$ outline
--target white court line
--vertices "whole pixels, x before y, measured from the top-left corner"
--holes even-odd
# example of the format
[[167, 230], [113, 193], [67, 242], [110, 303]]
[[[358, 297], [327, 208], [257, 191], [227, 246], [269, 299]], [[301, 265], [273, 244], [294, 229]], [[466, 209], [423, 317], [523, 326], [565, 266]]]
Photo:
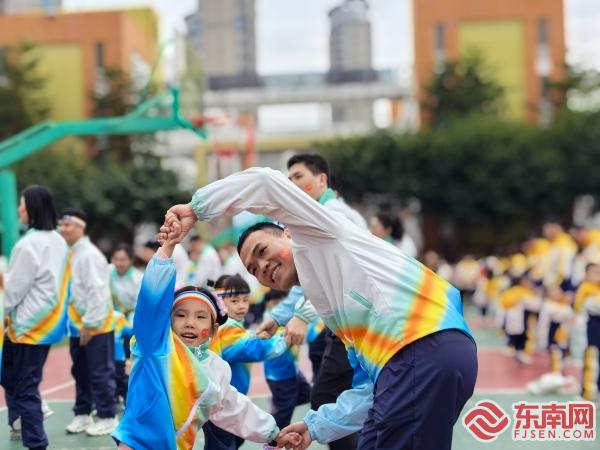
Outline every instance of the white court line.
[[41, 391], [41, 396], [49, 395], [53, 393], [57, 392], [74, 385], [75, 384], [74, 380], [70, 380], [70, 381], [65, 382], [56, 386], [49, 388], [43, 391]]

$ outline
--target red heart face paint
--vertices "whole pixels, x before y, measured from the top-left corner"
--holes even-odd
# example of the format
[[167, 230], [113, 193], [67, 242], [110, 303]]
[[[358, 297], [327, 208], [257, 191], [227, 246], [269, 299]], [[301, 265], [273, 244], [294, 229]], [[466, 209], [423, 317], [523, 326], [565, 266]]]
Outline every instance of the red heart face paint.
[[210, 331], [207, 329], [203, 329], [200, 333], [201, 338], [204, 340], [208, 339], [208, 338], [210, 335]]
[[278, 255], [282, 260], [286, 260], [287, 261], [291, 260], [292, 255], [290, 249], [285, 249], [281, 251], [280, 251]]
[[304, 185], [304, 190], [307, 192], [311, 192], [313, 189], [313, 185], [310, 183], [308, 183]]

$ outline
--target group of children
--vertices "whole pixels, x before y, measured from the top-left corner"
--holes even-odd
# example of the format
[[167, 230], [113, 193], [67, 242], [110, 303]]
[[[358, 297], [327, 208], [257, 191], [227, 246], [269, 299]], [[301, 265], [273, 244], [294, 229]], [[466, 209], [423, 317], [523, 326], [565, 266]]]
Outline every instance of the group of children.
[[[252, 403], [234, 384], [247, 389], [247, 374], [242, 364], [250, 357], [256, 360], [255, 351], [262, 354], [263, 358], [282, 355], [288, 349], [283, 341], [260, 341], [250, 336], [239, 324], [247, 310], [248, 287], [237, 276], [218, 279], [217, 295], [209, 289], [193, 286], [183, 286], [175, 291], [176, 273], [172, 256], [176, 241], [166, 241], [150, 261], [143, 278], [134, 317], [134, 337], [131, 344], [133, 363], [128, 403], [119, 425], [112, 434], [121, 449], [155, 448], [174, 449], [192, 448], [196, 440], [196, 428], [203, 424], [206, 446], [212, 438], [219, 447], [206, 448], [228, 448], [227, 436], [230, 432], [234, 446], [236, 437], [277, 445], [274, 441], [280, 431], [274, 418]], [[298, 443], [299, 435], [290, 435], [279, 443]], [[210, 348], [232, 358], [229, 365]]]
[[[217, 250], [202, 239], [191, 237], [186, 251], [180, 242], [182, 224], [177, 220], [169, 221], [170, 232], [163, 236], [163, 243], [147, 255], [145, 272], [135, 267], [132, 247], [121, 244], [111, 254], [111, 265], [85, 234], [88, 219], [82, 210], [66, 209], [57, 224], [55, 219], [42, 224], [35, 214], [36, 197], [25, 191], [22, 201], [25, 211], [21, 221], [32, 229], [15, 248], [4, 282], [7, 293], [8, 320], [2, 366], [12, 437], [22, 439], [26, 448], [46, 449], [38, 386], [50, 345], [59, 342], [68, 330], [73, 376], [76, 382], [75, 418], [66, 428], [71, 433], [86, 432], [90, 435], [112, 435], [121, 449], [156, 448], [179, 449], [202, 446], [209, 450], [235, 450], [246, 440], [284, 446], [300, 447], [303, 436], [294, 431], [279, 433], [289, 425], [295, 407], [310, 401], [312, 388], [297, 365], [299, 348], [284, 339], [282, 327], [271, 337], [258, 334], [245, 326], [253, 300], [265, 291], [247, 271], [231, 242]], [[508, 347], [520, 363], [529, 364], [535, 351], [544, 350], [550, 355], [551, 373], [560, 375], [529, 387], [535, 393], [563, 383], [564, 365], [577, 324], [585, 324], [582, 393], [584, 400], [598, 399], [600, 376], [600, 229], [574, 228], [567, 234], [556, 220], [545, 222], [542, 237], [528, 237], [521, 249], [503, 257], [490, 256], [481, 260], [468, 256], [452, 267], [431, 253], [424, 255], [424, 263], [454, 283], [485, 314], [494, 309], [497, 323], [506, 335]], [[272, 394], [271, 415], [261, 410], [246, 397], [251, 385], [250, 363], [264, 364], [265, 378]], [[392, 224], [382, 214], [370, 225], [375, 235], [393, 243]], [[271, 289], [263, 297], [267, 315], [288, 296], [288, 291]], [[324, 324], [318, 317], [310, 322], [307, 337], [309, 343], [323, 335]], [[368, 305], [366, 298], [354, 295], [352, 308]], [[25, 280], [25, 267], [32, 267], [42, 274]], [[117, 402], [126, 404], [122, 418], [117, 420]], [[52, 291], [52, 302], [47, 302], [39, 287]], [[315, 358], [313, 376], [321, 359]], [[391, 253], [390, 248], [382, 246], [380, 252]], [[28, 405], [26, 395], [36, 400]], [[95, 408], [98, 420], [91, 417]]]
[[[135, 258], [131, 245], [121, 244], [112, 251], [110, 264], [86, 234], [88, 218], [81, 209], [68, 208], [57, 218], [50, 192], [44, 186], [33, 186], [23, 191], [19, 213], [21, 222], [30, 229], [18, 243], [0, 277], [2, 298], [0, 347], [2, 384], [7, 402], [11, 440], [20, 440], [27, 449], [42, 449], [49, 446], [42, 421], [53, 412], [41, 398], [39, 388], [45, 363], [51, 346], [68, 338], [76, 394], [73, 420], [65, 427], [68, 433], [86, 433], [91, 436], [110, 435], [118, 425], [118, 405], [127, 406], [129, 379], [128, 360], [132, 353], [135, 367], [142, 347], [134, 346], [130, 351], [130, 340], [140, 343], [146, 331], [154, 330], [156, 316], [149, 321], [140, 319], [142, 325], [134, 326], [139, 310], [138, 299], [144, 299], [143, 279], [155, 290], [156, 272], [151, 264], [145, 274], [133, 265]], [[237, 448], [241, 443], [230, 435], [232, 441], [218, 439], [211, 444], [209, 430], [219, 427], [250, 439], [268, 443], [276, 435], [274, 428], [289, 425], [294, 406], [307, 401], [306, 382], [297, 365], [297, 349], [288, 347], [281, 336], [268, 340], [260, 339], [244, 328], [243, 323], [249, 307], [250, 285], [239, 275], [221, 275], [215, 286], [216, 291], [204, 289], [210, 298], [216, 297], [224, 312], [226, 303], [231, 312], [229, 319], [223, 314], [218, 335], [211, 339], [218, 323], [204, 341], [228, 362], [224, 363], [214, 352], [215, 365], [231, 365], [218, 380], [205, 380], [220, 397], [219, 403], [230, 397], [234, 415], [228, 419], [222, 414], [211, 415], [205, 427], [207, 438], [206, 449]], [[269, 433], [260, 433], [252, 422], [242, 424], [234, 416], [251, 404], [246, 398], [240, 403], [238, 396], [217, 387], [231, 383], [243, 394], [247, 394], [250, 383], [248, 363], [275, 358], [279, 361], [275, 369], [265, 369], [274, 391], [273, 406], [277, 420], [257, 410], [257, 420], [269, 422]], [[183, 385], [175, 384], [177, 389], [188, 384], [189, 367], [177, 362], [176, 369], [183, 369]], [[280, 387], [282, 383], [297, 386], [302, 395]], [[190, 396], [175, 394], [175, 404]], [[171, 316], [174, 324], [180, 317], [175, 308]], [[181, 433], [189, 444], [191, 433]], [[178, 243], [170, 251], [184, 250]], [[232, 421], [246, 429], [239, 431]], [[152, 443], [148, 448], [163, 448]], [[178, 273], [173, 259], [173, 273]], [[179, 340], [187, 341], [185, 332]], [[195, 238], [189, 244], [193, 251]], [[273, 301], [284, 293], [276, 293]], [[198, 358], [203, 352], [199, 350], [195, 354]]]
[[518, 250], [504, 257], [490, 256], [478, 260], [471, 256], [466, 256], [453, 267], [439, 263], [438, 270], [450, 272], [450, 279], [463, 290], [464, 296], [471, 299], [485, 317], [490, 309], [495, 312], [494, 325], [500, 328], [506, 337], [507, 351], [523, 364], [531, 364], [533, 355], [542, 350], [549, 355], [549, 373], [528, 384], [531, 393], [542, 393], [573, 386], [574, 378], [565, 376], [565, 362], [572, 353], [574, 341], [583, 352], [583, 366], [581, 380], [581, 396], [587, 400], [599, 399], [600, 380], [600, 229], [589, 227], [573, 227], [567, 233], [556, 219], [548, 219], [543, 226], [541, 236], [530, 235]]

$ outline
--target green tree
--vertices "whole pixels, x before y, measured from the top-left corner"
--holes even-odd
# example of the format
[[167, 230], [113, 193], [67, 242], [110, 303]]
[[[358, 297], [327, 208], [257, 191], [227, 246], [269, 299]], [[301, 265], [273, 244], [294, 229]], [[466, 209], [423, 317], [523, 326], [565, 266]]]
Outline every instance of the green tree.
[[[155, 88], [151, 83], [142, 89], [137, 89], [128, 73], [118, 68], [105, 68], [102, 73], [91, 96], [93, 104], [93, 116], [98, 117], [116, 117], [125, 115], [133, 111], [138, 104], [145, 100], [155, 92]], [[153, 142], [153, 137], [149, 135], [145, 136], [122, 136], [103, 136], [96, 139], [92, 155], [111, 159], [125, 163], [131, 163], [134, 158], [134, 147], [145, 147]]]
[[17, 45], [5, 47], [0, 53], [0, 140], [7, 138], [47, 118], [49, 111], [49, 104], [42, 94], [47, 81], [39, 74], [39, 57], [33, 44], [23, 42]]
[[586, 69], [576, 66], [566, 65], [564, 71], [565, 75], [563, 79], [556, 81], [549, 82], [550, 94], [550, 98], [556, 116], [567, 111], [596, 111], [600, 110], [600, 72], [594, 69]]
[[[368, 193], [388, 195], [391, 199], [400, 200], [416, 197], [422, 202], [424, 216], [434, 224], [450, 223], [460, 232], [461, 245], [472, 250], [491, 251], [497, 246], [517, 242], [547, 214], [568, 214], [574, 198], [583, 192], [598, 192], [598, 176], [594, 177], [594, 168], [598, 166], [598, 118], [588, 116], [565, 118], [550, 131], [488, 117], [474, 116], [449, 122], [444, 126], [417, 133], [401, 134], [381, 131], [373, 135], [335, 141], [318, 146], [330, 162], [335, 179], [344, 197], [351, 201], [364, 201]], [[584, 147], [574, 157], [578, 145]]]
[[495, 115], [499, 110], [503, 93], [503, 88], [495, 82], [490, 70], [486, 65], [482, 57], [477, 53], [472, 53], [459, 60], [453, 60], [443, 63], [432, 75], [431, 81], [424, 88], [425, 97], [422, 106], [427, 115], [429, 123], [434, 126], [444, 125], [452, 120], [474, 114]]
[[43, 184], [49, 187], [55, 195], [58, 210], [71, 206], [83, 208], [89, 216], [89, 231], [92, 237], [105, 237], [115, 242], [132, 240], [136, 225], [143, 222], [161, 223], [166, 210], [174, 204], [188, 201], [191, 194], [179, 187], [177, 173], [162, 168], [160, 158], [149, 152], [139, 152], [133, 164], [123, 164], [109, 158], [91, 159], [85, 150], [77, 149], [73, 146], [57, 145], [16, 165], [16, 172], [20, 190], [29, 184]]

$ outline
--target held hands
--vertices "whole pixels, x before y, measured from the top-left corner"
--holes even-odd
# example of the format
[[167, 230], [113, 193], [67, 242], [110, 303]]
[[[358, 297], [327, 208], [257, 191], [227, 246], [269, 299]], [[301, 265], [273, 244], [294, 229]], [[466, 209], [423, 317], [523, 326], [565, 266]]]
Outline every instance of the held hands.
[[278, 446], [285, 448], [289, 448], [293, 450], [304, 450], [308, 448], [312, 442], [312, 438], [304, 421], [299, 421], [288, 426], [281, 430], [276, 439]]
[[[308, 324], [298, 317], [293, 317], [286, 326], [284, 335], [285, 341], [287, 345], [302, 345], [305, 340], [307, 332]], [[260, 324], [256, 330], [256, 336], [262, 339], [267, 339], [273, 336], [276, 332], [279, 326], [277, 322], [272, 318], [267, 318]]]
[[287, 345], [302, 345], [304, 342], [307, 334], [308, 324], [303, 320], [298, 317], [293, 317], [286, 326], [285, 333], [285, 341]]
[[[157, 236], [157, 240], [162, 246], [167, 240], [176, 243], [174, 244], [181, 242], [193, 226], [197, 220], [197, 217], [190, 203], [172, 206], [166, 213], [164, 223]], [[173, 227], [174, 222], [179, 224], [177, 231]]]
[[262, 339], [267, 339], [274, 336], [279, 326], [277, 322], [272, 318], [265, 318], [262, 322], [256, 329], [256, 336]]
[[277, 447], [272, 447], [271, 444], [266, 444], [262, 449], [288, 449], [292, 450], [296, 449], [300, 445], [302, 441], [302, 437], [298, 433], [294, 432], [290, 432], [281, 438], [277, 440]]

